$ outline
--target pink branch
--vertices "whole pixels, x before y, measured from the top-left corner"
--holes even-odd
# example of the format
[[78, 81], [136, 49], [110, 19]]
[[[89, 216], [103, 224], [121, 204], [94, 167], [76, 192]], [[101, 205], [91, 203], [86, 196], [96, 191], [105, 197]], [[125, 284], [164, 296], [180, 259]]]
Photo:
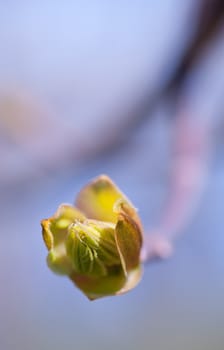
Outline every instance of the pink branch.
[[160, 219], [159, 223], [155, 230], [146, 235], [141, 257], [143, 262], [156, 258], [163, 259], [169, 257], [173, 250], [173, 241], [182, 231], [184, 227], [192, 216], [199, 201], [205, 182], [207, 172], [208, 160], [208, 156], [210, 148], [210, 142], [208, 136], [208, 131], [206, 127], [203, 123], [199, 123], [197, 119], [186, 113], [181, 111], [178, 116], [174, 126], [174, 130], [173, 159], [171, 167], [170, 182], [168, 194]]

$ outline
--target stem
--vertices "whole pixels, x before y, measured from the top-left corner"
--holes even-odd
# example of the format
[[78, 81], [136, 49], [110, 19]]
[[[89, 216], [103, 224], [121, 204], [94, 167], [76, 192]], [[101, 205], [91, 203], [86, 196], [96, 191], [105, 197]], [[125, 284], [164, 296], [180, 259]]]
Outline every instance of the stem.
[[169, 257], [172, 253], [174, 240], [182, 233], [184, 228], [195, 211], [204, 188], [208, 164], [208, 157], [210, 146], [207, 127], [201, 123], [196, 122], [197, 118], [193, 118], [190, 114], [180, 113], [174, 126], [174, 131], [173, 158], [172, 162], [168, 195], [157, 227], [153, 232], [146, 235], [141, 256], [142, 262], [146, 262], [153, 259], [163, 259]]

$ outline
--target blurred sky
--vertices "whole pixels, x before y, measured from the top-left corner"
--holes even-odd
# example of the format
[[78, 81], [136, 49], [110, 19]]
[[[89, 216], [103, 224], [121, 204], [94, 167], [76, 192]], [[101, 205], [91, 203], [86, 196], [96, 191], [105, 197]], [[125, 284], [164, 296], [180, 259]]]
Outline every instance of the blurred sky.
[[[186, 47], [196, 31], [196, 18], [200, 2], [191, 0], [183, 2], [177, 0], [157, 1], [63, 1], [0, 1], [0, 204], [1, 229], [0, 260], [0, 350], [97, 349], [130, 349], [174, 350], [223, 349], [224, 308], [223, 304], [224, 286], [224, 234], [223, 200], [224, 196], [224, 138], [223, 106], [224, 78], [223, 63], [224, 57], [223, 24], [216, 36], [197, 59], [181, 90], [182, 95], [186, 96], [192, 112], [191, 118], [201, 125], [209, 125], [212, 146], [209, 167], [209, 180], [201, 201], [191, 221], [183, 230], [175, 246], [175, 253], [168, 261], [145, 265], [144, 278], [138, 287], [127, 295], [90, 302], [67, 280], [54, 275], [49, 271], [45, 263], [46, 251], [41, 237], [40, 220], [51, 215], [62, 201], [72, 203], [77, 192], [91, 178], [102, 173], [108, 174], [138, 207], [145, 227], [150, 228], [155, 226], [166, 194], [170, 173], [171, 147], [175, 122], [173, 118], [173, 101], [168, 98], [160, 101], [145, 122], [129, 134], [123, 126], [124, 120], [129, 126], [129, 113], [145, 93], [152, 98], [163, 88], [177, 67]], [[116, 144], [118, 133], [125, 139], [124, 145], [117, 149]], [[111, 144], [110, 152], [103, 152]]]

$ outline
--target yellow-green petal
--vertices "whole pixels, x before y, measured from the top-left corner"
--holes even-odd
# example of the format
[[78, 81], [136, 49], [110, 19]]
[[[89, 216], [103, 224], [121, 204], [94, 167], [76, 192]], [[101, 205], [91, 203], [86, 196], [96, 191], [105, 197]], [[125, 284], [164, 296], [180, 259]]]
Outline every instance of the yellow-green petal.
[[63, 239], [67, 234], [67, 229], [71, 223], [72, 223], [76, 220], [84, 220], [85, 216], [79, 210], [72, 206], [67, 204], [61, 204], [58, 209], [54, 215], [48, 219], [41, 220], [42, 229], [42, 233], [45, 244], [48, 249], [49, 250], [56, 246], [65, 240]]
[[98, 299], [103, 297], [119, 295], [126, 293], [138, 285], [142, 277], [142, 268], [139, 264], [135, 269], [132, 270], [125, 276], [122, 269], [118, 267], [116, 272], [111, 275], [99, 278], [94, 278], [90, 276], [86, 276], [77, 274], [78, 273], [73, 273], [70, 277], [73, 282], [74, 282], [75, 286], [79, 288], [90, 300]]
[[70, 277], [75, 284], [90, 300], [94, 300], [102, 297], [115, 295], [125, 288], [126, 281], [127, 281], [125, 276], [121, 267], [117, 267], [117, 269], [114, 273], [107, 276], [95, 278], [91, 276], [81, 275], [74, 272]]
[[99, 233], [100, 240], [99, 238], [99, 245], [97, 253], [99, 257], [104, 263], [107, 267], [120, 264], [120, 257], [115, 240], [115, 224], [96, 220], [86, 220], [86, 222], [90, 228], [91, 228], [95, 230]]
[[48, 219], [42, 220], [41, 224], [42, 226], [42, 233], [44, 241], [46, 246], [49, 251], [47, 258], [47, 263], [50, 269], [54, 272], [59, 274], [70, 275], [72, 271], [72, 264], [67, 254], [65, 246], [65, 240], [67, 236], [68, 232], [68, 227], [76, 220], [84, 220], [85, 218], [83, 214], [76, 208], [66, 204], [60, 206], [54, 215]]
[[69, 276], [72, 272], [73, 269], [72, 264], [69, 258], [66, 254], [64, 247], [60, 247], [62, 248], [61, 252], [57, 247], [57, 249], [53, 249], [49, 251], [47, 258], [47, 262], [48, 266], [54, 273], [62, 275], [66, 275]]
[[101, 175], [92, 181], [81, 190], [77, 198], [76, 203], [77, 208], [81, 210], [89, 219], [94, 219], [98, 220], [111, 222], [116, 223], [117, 219], [117, 213], [113, 211], [115, 202], [123, 198], [127, 200], [125, 196], [111, 180], [107, 175]]

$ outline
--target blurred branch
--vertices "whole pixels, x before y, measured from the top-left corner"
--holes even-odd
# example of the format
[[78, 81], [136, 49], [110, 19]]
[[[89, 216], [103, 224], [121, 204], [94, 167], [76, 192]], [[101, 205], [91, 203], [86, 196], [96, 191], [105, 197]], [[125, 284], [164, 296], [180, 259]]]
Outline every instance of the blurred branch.
[[[117, 134], [118, 138], [115, 142], [110, 143], [103, 151], [113, 151], [126, 144], [131, 133], [135, 132], [137, 128], [141, 127], [144, 123], [151, 116], [154, 109], [163, 99], [171, 98], [175, 106], [177, 102], [181, 88], [185, 82], [185, 78], [187, 77], [204, 47], [208, 45], [215, 35], [219, 27], [220, 23], [224, 21], [224, 4], [223, 0], [201, 0], [200, 8], [196, 20], [196, 32], [188, 47], [186, 48], [182, 58], [173, 75], [164, 87], [159, 92], [152, 96], [146, 93], [127, 114], [126, 118], [122, 118], [124, 121], [120, 128], [120, 133]], [[125, 131], [125, 138], [124, 135], [124, 129]]]
[[159, 258], [166, 258], [170, 256], [173, 250], [173, 242], [183, 230], [187, 223], [191, 218], [196, 206], [201, 197], [207, 177], [208, 162], [210, 151], [210, 137], [209, 130], [205, 124], [195, 122], [195, 120], [184, 110], [179, 112], [177, 120], [175, 124], [173, 151], [173, 158], [171, 166], [171, 171], [169, 188], [169, 192], [156, 229], [146, 235], [145, 240], [145, 244], [142, 251], [142, 261], [146, 262], [152, 259]]

